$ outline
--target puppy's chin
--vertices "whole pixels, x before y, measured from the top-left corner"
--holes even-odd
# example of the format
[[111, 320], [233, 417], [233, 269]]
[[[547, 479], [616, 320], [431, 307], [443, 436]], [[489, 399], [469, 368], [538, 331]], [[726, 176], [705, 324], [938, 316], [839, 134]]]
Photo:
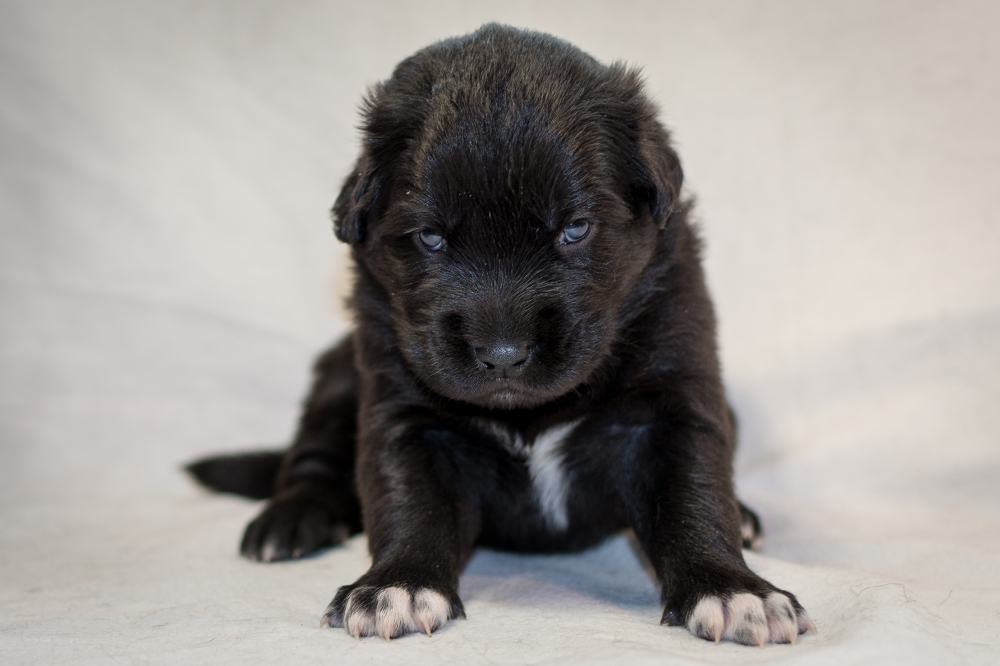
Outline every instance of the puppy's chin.
[[466, 398], [467, 402], [492, 409], [520, 409], [536, 407], [552, 400], [558, 396], [546, 392], [526, 391], [519, 387], [510, 385], [506, 381], [498, 383], [499, 385], [473, 397]]
[[536, 408], [560, 398], [577, 387], [578, 383], [569, 378], [565, 378], [564, 382], [554, 386], [538, 387], [513, 379], [507, 380], [475, 381], [462, 385], [443, 384], [438, 382], [430, 386], [435, 392], [446, 398], [493, 410], [511, 410]]

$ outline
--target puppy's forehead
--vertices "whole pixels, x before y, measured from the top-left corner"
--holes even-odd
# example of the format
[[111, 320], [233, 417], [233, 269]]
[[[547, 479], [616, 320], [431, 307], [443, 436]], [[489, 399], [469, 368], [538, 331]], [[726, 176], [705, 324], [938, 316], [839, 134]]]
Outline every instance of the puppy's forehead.
[[430, 209], [446, 217], [440, 223], [451, 227], [469, 216], [501, 220], [514, 218], [550, 229], [593, 206], [603, 184], [610, 182], [599, 153], [600, 131], [596, 121], [577, 108], [565, 109], [523, 87], [497, 84], [494, 90], [478, 84], [470, 90], [454, 83], [435, 93], [432, 111], [412, 152], [411, 180]]
[[416, 183], [426, 202], [433, 210], [452, 218], [441, 221], [449, 225], [467, 217], [515, 217], [534, 221], [543, 226], [554, 226], [562, 216], [572, 214], [574, 208], [587, 205], [588, 197], [586, 183], [573, 150], [542, 128], [526, 126], [527, 122], [491, 124], [490, 119], [466, 119], [455, 124], [452, 130], [428, 144], [423, 157], [415, 166]]
[[[400, 146], [394, 191], [407, 196], [395, 200], [407, 214], [396, 218], [408, 226], [431, 224], [449, 230], [468, 221], [487, 226], [516, 223], [519, 229], [557, 228], [578, 216], [615, 217], [626, 210], [631, 192], [625, 167], [629, 130], [621, 121], [632, 117], [637, 79], [620, 66], [606, 67], [568, 44], [541, 35], [529, 36], [501, 29], [485, 29], [473, 37], [436, 44], [403, 63], [375, 99], [369, 113], [368, 133], [374, 147]], [[384, 128], [394, 128], [398, 141]]]

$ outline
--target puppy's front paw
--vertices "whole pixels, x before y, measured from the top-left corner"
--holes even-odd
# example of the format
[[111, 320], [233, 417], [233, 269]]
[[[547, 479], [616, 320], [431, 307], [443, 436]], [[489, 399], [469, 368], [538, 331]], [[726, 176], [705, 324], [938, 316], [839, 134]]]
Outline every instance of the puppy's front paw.
[[358, 587], [346, 586], [340, 590], [329, 606], [321, 621], [321, 627], [343, 627], [356, 638], [378, 634], [387, 640], [407, 634], [421, 631], [429, 636], [449, 620], [464, 614], [459, 603], [457, 607], [443, 595], [429, 588], [419, 588], [413, 591], [397, 586], [380, 587], [363, 585]]
[[798, 635], [810, 629], [815, 632], [815, 626], [803, 608], [790, 596], [778, 591], [772, 591], [763, 596], [748, 592], [734, 594], [727, 598], [715, 595], [702, 596], [691, 611], [687, 619], [686, 626], [692, 634], [717, 643], [722, 640], [763, 647], [767, 643], [795, 643]]

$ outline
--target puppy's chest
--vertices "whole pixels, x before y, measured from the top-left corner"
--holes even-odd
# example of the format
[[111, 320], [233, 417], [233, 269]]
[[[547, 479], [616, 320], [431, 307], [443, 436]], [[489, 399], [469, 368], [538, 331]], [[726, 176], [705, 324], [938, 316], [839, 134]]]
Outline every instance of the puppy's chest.
[[567, 504], [573, 478], [566, 466], [566, 443], [583, 419], [578, 419], [553, 426], [538, 433], [528, 439], [520, 432], [504, 424], [481, 418], [476, 425], [496, 441], [514, 458], [524, 464], [531, 479], [532, 490], [542, 516], [553, 530], [565, 530], [569, 524]]

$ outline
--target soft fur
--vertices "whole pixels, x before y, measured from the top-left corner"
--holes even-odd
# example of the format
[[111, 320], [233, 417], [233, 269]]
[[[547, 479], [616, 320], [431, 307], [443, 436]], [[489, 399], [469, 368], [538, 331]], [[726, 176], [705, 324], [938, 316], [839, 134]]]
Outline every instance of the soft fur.
[[796, 599], [748, 570], [740, 550], [759, 536], [758, 520], [734, 496], [732, 473], [735, 427], [725, 399], [716, 352], [715, 325], [686, 201], [681, 197], [682, 169], [635, 70], [601, 64], [570, 45], [548, 36], [490, 24], [471, 35], [434, 44], [401, 63], [390, 79], [374, 87], [364, 104], [363, 150], [334, 207], [335, 234], [354, 249], [356, 332], [321, 358], [294, 444], [282, 459], [264, 454], [201, 461], [191, 471], [213, 488], [272, 498], [246, 532], [241, 551], [249, 558], [267, 561], [299, 557], [365, 529], [374, 565], [360, 580], [339, 589], [322, 621], [360, 635], [430, 632], [464, 612], [457, 590], [460, 571], [478, 545], [524, 553], [582, 550], [624, 530], [633, 530], [662, 586], [664, 624], [687, 626], [698, 637], [752, 644], [793, 641], [812, 624]]

